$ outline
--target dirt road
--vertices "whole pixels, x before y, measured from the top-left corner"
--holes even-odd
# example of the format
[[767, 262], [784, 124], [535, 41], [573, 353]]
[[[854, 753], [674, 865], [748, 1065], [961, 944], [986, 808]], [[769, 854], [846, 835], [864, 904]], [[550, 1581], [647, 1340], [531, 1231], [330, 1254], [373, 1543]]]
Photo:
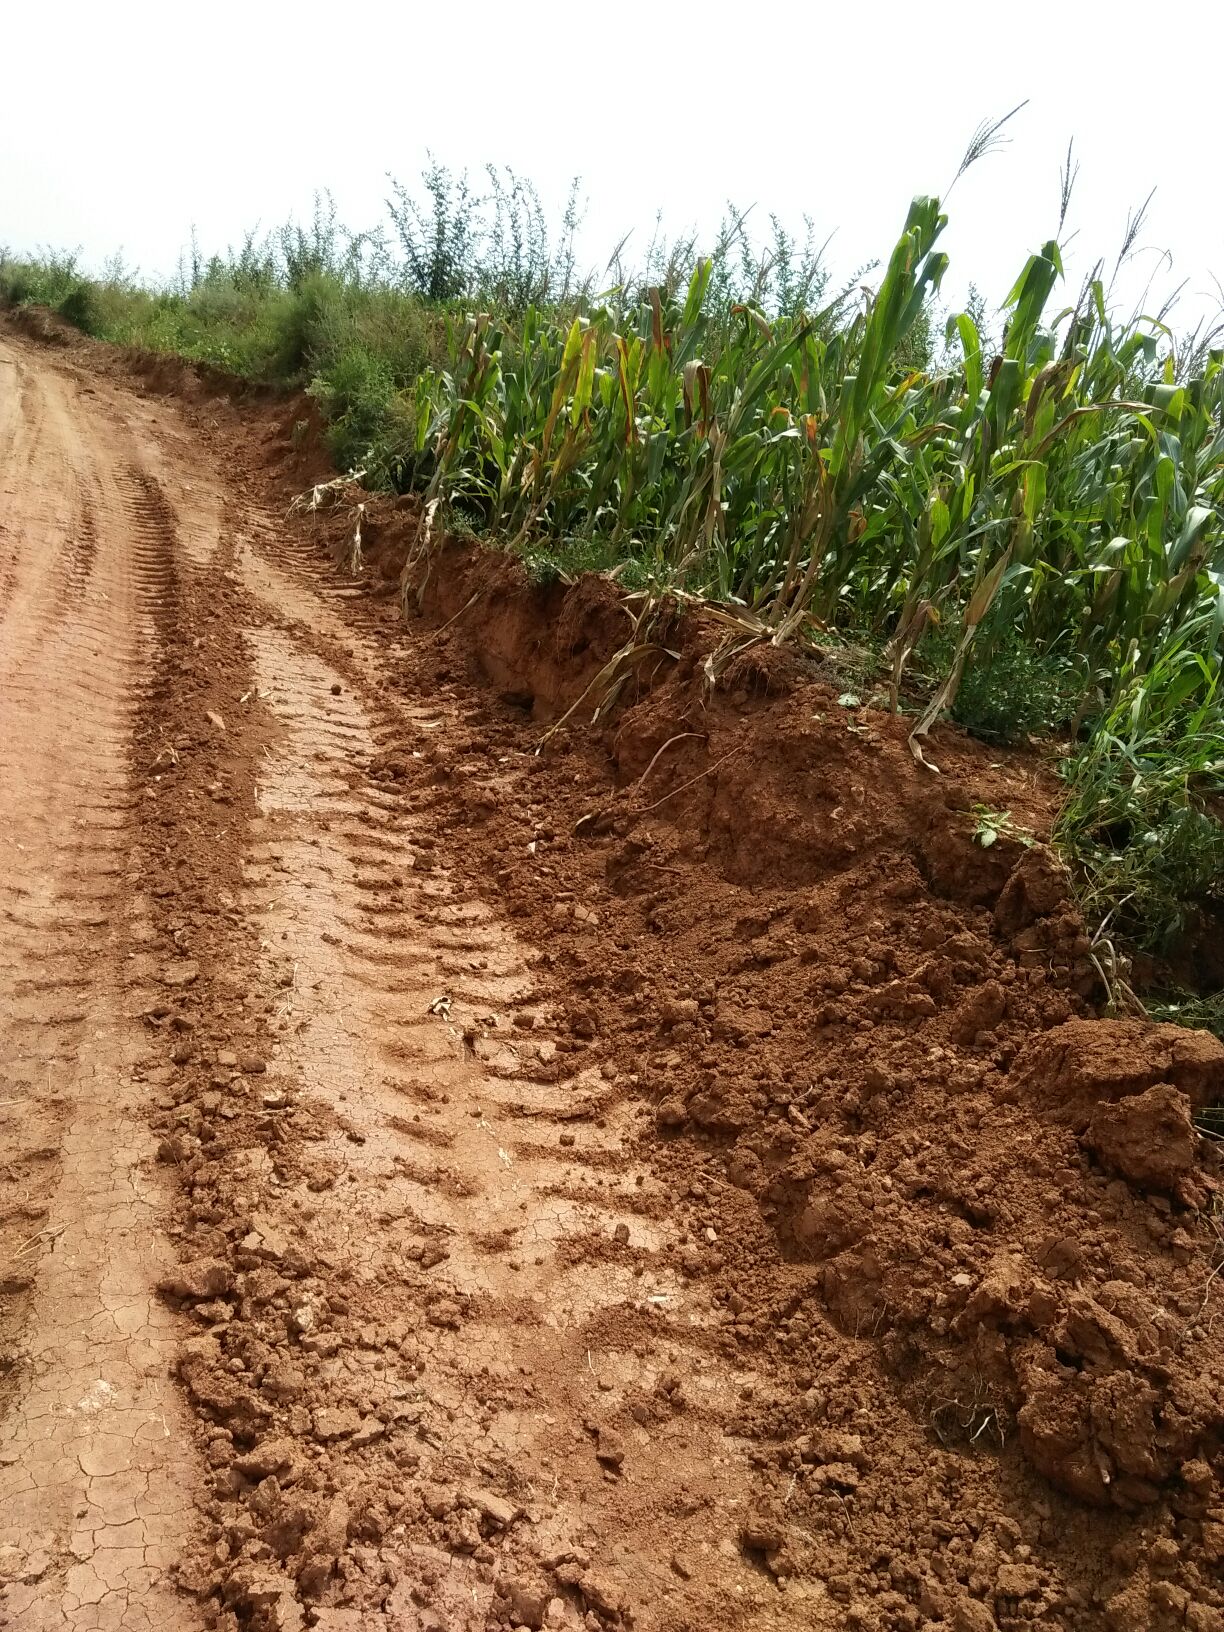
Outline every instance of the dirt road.
[[[600, 1114], [609, 1089], [600, 1071], [556, 1071], [549, 998], [510, 929], [447, 873], [429, 817], [368, 786], [360, 767], [405, 732], [427, 752], [456, 725], [445, 697], [387, 712], [376, 691], [381, 660], [317, 591], [301, 585], [262, 519], [229, 502], [156, 410], [6, 344], [4, 691], [5, 1155], [19, 1200], [5, 1212], [9, 1330], [18, 1360], [7, 1375], [2, 1492], [13, 1625], [196, 1625], [188, 1606], [164, 1602], [168, 1571], [191, 1553], [213, 1485], [229, 1481], [232, 1442], [266, 1426], [271, 1410], [240, 1386], [257, 1369], [303, 1443], [277, 1439], [264, 1471], [295, 1491], [321, 1484], [327, 1541], [310, 1545], [325, 1580], [353, 1529], [376, 1555], [375, 1503], [395, 1518], [409, 1482], [437, 1486], [442, 1547], [405, 1547], [399, 1565], [380, 1564], [410, 1625], [424, 1596], [462, 1624], [484, 1624], [495, 1586], [490, 1545], [527, 1500], [540, 1504], [538, 1542], [585, 1580], [581, 1535], [602, 1527], [643, 1600], [684, 1594], [684, 1547], [703, 1548], [714, 1508], [734, 1538], [751, 1471], [721, 1427], [753, 1372], [707, 1358], [702, 1303], [657, 1258], [674, 1231], [657, 1183], [624, 1149], [634, 1110]], [[155, 1296], [174, 1259], [176, 1180], [222, 1140], [227, 1205], [241, 1207], [249, 1334], [218, 1437], [198, 1456], [171, 1369], [175, 1344], [199, 1331]], [[728, 1624], [760, 1624], [769, 1592], [737, 1548], [702, 1565], [701, 1597]], [[608, 1402], [629, 1393], [659, 1400], [648, 1487], [624, 1476], [643, 1453], [613, 1428]], [[219, 1252], [182, 1275], [210, 1332], [229, 1326], [234, 1276]], [[183, 1069], [203, 1061], [212, 1090], [167, 1117]], [[357, 1490], [310, 1478], [308, 1456], [352, 1462]], [[237, 1102], [267, 1136], [250, 1146], [225, 1139]], [[611, 1611], [625, 1587], [591, 1578], [582, 1591]], [[219, 1341], [210, 1335], [183, 1369], [188, 1393]], [[280, 1359], [261, 1327], [280, 1320], [296, 1339]], [[149, 1120], [168, 1123], [169, 1167], [157, 1164]], [[810, 1625], [802, 1594], [768, 1618]], [[556, 1600], [555, 1624], [577, 1624], [577, 1610]], [[303, 1145], [282, 1165], [282, 1128]], [[529, 1577], [509, 1584], [528, 1598], [544, 1589]], [[149, 841], [163, 804], [165, 845]], [[366, 1453], [395, 1436], [395, 1457]]]
[[[852, 887], [842, 857], [827, 890], [726, 882], [710, 850], [665, 835], [573, 857], [561, 838], [601, 794], [589, 756], [538, 760], [516, 696], [481, 692], [439, 646], [324, 569], [253, 477], [221, 404], [184, 411], [70, 355], [0, 338], [0, 1532], [0, 1624], [17, 1628], [377, 1628], [397, 1632], [495, 1627], [812, 1628], [1223, 1625], [1207, 1573], [1221, 1414], [1195, 1390], [1217, 1361], [1201, 1316], [1211, 1200], [1183, 1163], [1152, 1203], [1023, 1102], [1022, 1037], [1080, 1021], [1073, 947], [1051, 979], [1030, 977], [1000, 918], [939, 870], [972, 850], [935, 821], [925, 877], [874, 861]], [[1172, 1387], [1167, 1330], [1179, 1332], [1190, 1378], [1153, 1426], [1100, 1427], [1105, 1379]], [[1220, 1072], [1216, 1055], [1160, 1036], [1134, 1087], [1165, 1080], [1201, 1103]], [[1025, 1371], [1012, 1353], [1082, 1294], [1113, 1358], [1103, 1371], [1079, 1327]], [[1070, 947], [1079, 927], [1059, 920], [1033, 947]], [[838, 752], [901, 762], [851, 736]], [[794, 937], [835, 934], [817, 957]], [[1104, 1079], [1122, 1043], [1092, 1056]], [[925, 787], [891, 805], [912, 818]]]
[[[184, 1408], [169, 1375], [176, 1333], [152, 1289], [173, 1258], [163, 1234], [166, 1196], [152, 1169], [148, 1071], [154, 1066], [138, 1013], [154, 1001], [159, 960], [135, 857], [131, 737], [157, 656], [157, 623], [169, 588], [170, 515], [127, 423], [88, 386], [28, 365], [8, 346], [0, 350], [0, 473], [4, 554], [0, 609], [0, 870], [1, 1160], [5, 1184], [0, 1226], [5, 1360], [0, 1458], [0, 1532], [10, 1587], [9, 1624], [33, 1627], [190, 1625], [163, 1579], [194, 1528], [187, 1493], [201, 1480]], [[206, 529], [211, 519], [197, 510], [184, 519]]]

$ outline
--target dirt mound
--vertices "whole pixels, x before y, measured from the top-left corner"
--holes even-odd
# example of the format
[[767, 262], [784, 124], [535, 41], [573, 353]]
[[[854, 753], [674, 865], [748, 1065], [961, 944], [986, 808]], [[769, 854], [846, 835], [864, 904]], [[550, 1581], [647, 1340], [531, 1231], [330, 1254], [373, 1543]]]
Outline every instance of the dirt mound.
[[[690, 618], [635, 667], [610, 719], [586, 726], [601, 675], [630, 637], [629, 607], [606, 580], [535, 586], [516, 562], [452, 543], [425, 581], [414, 640], [392, 673], [397, 696], [461, 695], [468, 723], [441, 743], [384, 750], [368, 773], [410, 808], [443, 809], [448, 854], [541, 951], [537, 968], [568, 1021], [568, 1045], [638, 1095], [651, 1114], [643, 1140], [688, 1231], [673, 1258], [679, 1274], [708, 1289], [729, 1349], [790, 1383], [744, 1401], [735, 1430], [752, 1441], [760, 1476], [740, 1542], [779, 1582], [827, 1581], [840, 1626], [1173, 1626], [1192, 1600], [1213, 1625], [1207, 1539], [1219, 1517], [1221, 1361], [1205, 1314], [1219, 1242], [1210, 1218], [1221, 1191], [1217, 1152], [1188, 1130], [1182, 1103], [1149, 1093], [1163, 1084], [1199, 1105], [1219, 1094], [1215, 1044], [1183, 1032], [1092, 1018], [1099, 981], [1063, 869], [1041, 844], [977, 842], [975, 807], [1009, 811], [1019, 832], [1046, 832], [1058, 792], [1031, 758], [984, 749], [950, 727], [936, 733], [937, 778], [914, 764], [901, 721], [845, 703], [838, 677], [812, 665], [745, 655], [711, 692], [701, 666], [720, 635]], [[411, 500], [369, 506], [365, 574], [372, 587], [394, 585], [420, 517]], [[320, 544], [348, 532], [342, 514], [306, 523]], [[1155, 1132], [1164, 1155], [1136, 1169], [1134, 1146]], [[1111, 1124], [1108, 1107], [1131, 1098], [1138, 1119]], [[541, 729], [583, 703], [537, 755]], [[617, 1619], [612, 1595], [588, 1602], [599, 1620]]]
[[[608, 1051], [653, 1081], [658, 1129], [758, 1203], [788, 1259], [817, 1266], [820, 1305], [847, 1338], [869, 1339], [894, 1387], [939, 1442], [1010, 1458], [1016, 1447], [1050, 1483], [1079, 1500], [1133, 1510], [1163, 1499], [1181, 1504], [1218, 1444], [1221, 1416], [1201, 1381], [1210, 1345], [1197, 1317], [1216, 1242], [1207, 1219], [1219, 1190], [1219, 1164], [1186, 1112], [1224, 1097], [1223, 1049], [1204, 1033], [1089, 1018], [1100, 984], [1065, 872], [1046, 848], [1008, 839], [984, 850], [975, 837], [974, 806], [1009, 810], [1019, 830], [1044, 831], [1057, 795], [1023, 756], [987, 752], [950, 727], [937, 736], [938, 779], [914, 765], [903, 721], [844, 703], [833, 685], [796, 663], [731, 669], [712, 693], [699, 682], [700, 661], [716, 639], [691, 623], [665, 643], [675, 655], [635, 674], [624, 706], [598, 737], [616, 790], [592, 799], [589, 753], [567, 735], [555, 771], [537, 764], [532, 803], [547, 807], [546, 850], [576, 907], [524, 898], [506, 878], [512, 908], [564, 948], [553, 955], [591, 990], [593, 1023]], [[426, 614], [455, 623], [444, 666], [422, 652], [406, 666], [403, 684], [474, 665], [509, 704], [547, 722], [577, 701], [628, 637], [624, 603], [606, 582], [536, 589], [511, 561], [452, 545], [425, 590]], [[735, 1330], [759, 1334], [772, 1315], [771, 1297], [729, 1293]], [[397, 573], [413, 518], [390, 523], [380, 545], [383, 576]], [[504, 848], [504, 824], [483, 812], [477, 844]], [[592, 985], [587, 924], [601, 931], [600, 986]], [[577, 754], [585, 795], [563, 786]], [[1137, 1095], [1132, 1113], [1110, 1115], [1110, 1104]]]
[[49, 308], [37, 305], [24, 305], [3, 308], [6, 320], [14, 329], [37, 344], [63, 348], [70, 347], [79, 337], [79, 332]]

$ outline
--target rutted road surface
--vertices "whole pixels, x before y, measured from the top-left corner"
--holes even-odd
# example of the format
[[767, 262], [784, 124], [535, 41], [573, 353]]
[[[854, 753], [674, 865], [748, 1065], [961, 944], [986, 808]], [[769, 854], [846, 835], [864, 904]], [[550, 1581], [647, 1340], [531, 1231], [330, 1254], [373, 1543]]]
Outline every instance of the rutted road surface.
[[[439, 860], [431, 816], [364, 772], [387, 745], [433, 759], [457, 723], [448, 696], [392, 705], [378, 680], [385, 653], [362, 637], [287, 553], [275, 523], [221, 488], [168, 411], [25, 344], [0, 342], [0, 914], [3, 1410], [0, 1432], [0, 1616], [9, 1627], [186, 1628], [228, 1620], [261, 1627], [334, 1627], [578, 1626], [635, 1614], [638, 1625], [814, 1625], [810, 1589], [782, 1598], [735, 1544], [750, 1483], [749, 1448], [723, 1431], [753, 1372], [719, 1356], [699, 1296], [674, 1268], [676, 1238], [658, 1182], [625, 1153], [638, 1115], [597, 1068], [574, 1067], [527, 948]], [[496, 798], [496, 764], [468, 768]]]
[[[485, 594], [502, 568], [448, 555], [448, 593], [412, 634], [381, 599], [330, 572], [273, 507], [257, 436], [297, 447], [288, 430], [225, 402], [150, 397], [102, 350], [32, 343], [0, 336], [0, 1628], [153, 1632], [483, 1632], [487, 1629], [1050, 1632], [1224, 1632], [1224, 1387], [1219, 1340], [1221, 1162], [1189, 1113], [1224, 1100], [1224, 1050], [1206, 1035], [1091, 1017], [1096, 978], [1065, 878], [1041, 847], [974, 845], [965, 796], [1044, 821], [1033, 764], [946, 739], [940, 779], [915, 771], [901, 721], [836, 705], [837, 688], [728, 671], [716, 692], [662, 684], [619, 714], [615, 737], [559, 733], [544, 756], [521, 708], [546, 668], [540, 597]], [[596, 671], [624, 640], [624, 613], [605, 584], [553, 598], [555, 651]], [[503, 695], [463, 677], [482, 628], [502, 638]], [[371, 502], [368, 535], [385, 546], [412, 511]]]
[[[150, 1051], [138, 1014], [154, 1000], [155, 953], [133, 845], [132, 731], [157, 653], [158, 612], [168, 592], [170, 524], [132, 426], [99, 394], [0, 345], [0, 1090], [0, 1327], [4, 1369], [0, 1377], [0, 1535], [8, 1624], [21, 1627], [185, 1627], [199, 1623], [164, 1582], [197, 1526], [187, 1495], [201, 1480], [184, 1403], [170, 1377], [175, 1324], [152, 1290], [172, 1259], [162, 1229], [168, 1194], [153, 1169], [148, 1110]], [[210, 526], [209, 516], [186, 512], [181, 525]]]

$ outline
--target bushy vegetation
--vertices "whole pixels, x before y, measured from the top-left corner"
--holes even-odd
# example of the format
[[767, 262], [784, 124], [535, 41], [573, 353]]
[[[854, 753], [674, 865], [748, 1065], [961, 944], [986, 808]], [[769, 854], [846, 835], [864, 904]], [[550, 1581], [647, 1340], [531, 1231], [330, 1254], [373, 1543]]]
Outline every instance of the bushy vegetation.
[[419, 198], [393, 187], [389, 231], [349, 237], [323, 207], [312, 225], [204, 263], [195, 255], [175, 289], [151, 293], [120, 275], [85, 281], [70, 258], [0, 264], [0, 296], [45, 302], [93, 334], [201, 358], [255, 377], [308, 383], [329, 421], [337, 462], [425, 498], [430, 540], [448, 514], [520, 551], [535, 574], [616, 565], [642, 583], [719, 604], [728, 634], [723, 659], [750, 642], [850, 638], [880, 653], [880, 684], [892, 707], [915, 709], [915, 747], [945, 711], [992, 741], [1058, 737], [1069, 794], [1058, 828], [1097, 921], [1133, 945], [1166, 950], [1222, 888], [1224, 835], [1212, 802], [1224, 792], [1224, 696], [1219, 685], [1224, 596], [1224, 359], [1209, 333], [1178, 342], [1160, 314], [1118, 320], [1100, 267], [1068, 302], [1055, 238], [1028, 259], [989, 336], [984, 303], [937, 319], [945, 216], [937, 199], [917, 199], [881, 272], [832, 292], [813, 236], [798, 244], [776, 224], [760, 249], [732, 211], [709, 255], [691, 240], [651, 242], [637, 271], [620, 249], [603, 279], [579, 277], [574, 256], [576, 192], [554, 237], [534, 189], [510, 172], [490, 172], [483, 193], [432, 165]]

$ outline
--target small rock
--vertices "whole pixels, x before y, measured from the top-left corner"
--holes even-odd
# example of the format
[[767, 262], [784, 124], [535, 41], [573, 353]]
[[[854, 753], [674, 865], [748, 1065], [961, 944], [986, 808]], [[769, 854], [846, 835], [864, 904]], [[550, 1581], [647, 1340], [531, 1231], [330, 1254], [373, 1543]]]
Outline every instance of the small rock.
[[242, 1052], [238, 1058], [238, 1064], [243, 1073], [252, 1075], [265, 1073], [267, 1068], [264, 1059], [259, 1055], [253, 1052]]
[[670, 1562], [671, 1569], [682, 1579], [686, 1581], [692, 1579], [695, 1573], [695, 1566], [686, 1554], [678, 1551], [672, 1554]]
[[233, 1466], [244, 1477], [256, 1481], [272, 1475], [282, 1477], [296, 1467], [298, 1460], [298, 1450], [295, 1442], [287, 1437], [265, 1441], [252, 1451], [234, 1459]]
[[270, 1618], [267, 1623], [270, 1632], [304, 1632], [306, 1615], [291, 1591], [285, 1590], [270, 1608]]
[[224, 1594], [227, 1601], [248, 1610], [268, 1610], [285, 1594], [287, 1586], [285, 1578], [277, 1569], [244, 1564], [231, 1573], [225, 1583]]
[[312, 1540], [317, 1551], [337, 1557], [343, 1553], [347, 1544], [351, 1513], [349, 1505], [343, 1494], [337, 1493], [331, 1500], [322, 1522]]
[[508, 1601], [515, 1624], [535, 1630], [543, 1628], [551, 1596], [549, 1590], [526, 1580], [512, 1579], [504, 1584], [503, 1591]]
[[577, 1008], [570, 1013], [570, 1029], [574, 1035], [587, 1040], [595, 1038], [598, 1033], [598, 1023], [593, 1011], [585, 1008]]
[[520, 1507], [483, 1487], [475, 1486], [461, 1486], [459, 1492], [460, 1499], [477, 1509], [491, 1523], [500, 1528], [507, 1528], [523, 1512]]
[[609, 1617], [619, 1617], [624, 1607], [623, 1594], [606, 1578], [588, 1570], [579, 1577], [577, 1585], [585, 1600], [598, 1612]]
[[617, 1224], [613, 1232], [613, 1238], [617, 1243], [624, 1244], [628, 1244], [630, 1237], [630, 1232], [628, 1224], [622, 1221]]
[[224, 1296], [233, 1290], [234, 1282], [233, 1272], [228, 1265], [216, 1260], [202, 1260], [182, 1266], [178, 1271], [160, 1279], [157, 1290], [164, 1295], [184, 1300], [196, 1301]]
[[951, 1624], [955, 1632], [998, 1632], [996, 1621], [989, 1608], [984, 1604], [974, 1599], [963, 1598], [953, 1608], [951, 1616]]
[[1190, 1117], [1190, 1102], [1186, 1095], [1170, 1084], [1157, 1084], [1143, 1093], [1130, 1096], [1117, 1103], [1101, 1102], [1094, 1111], [1084, 1140], [1106, 1167], [1142, 1188], [1173, 1191], [1195, 1164], [1197, 1138]]
[[599, 1461], [605, 1465], [618, 1471], [622, 1468], [625, 1457], [625, 1448], [622, 1440], [615, 1432], [604, 1428], [600, 1428], [597, 1437], [596, 1454]]
[[469, 1509], [459, 1509], [452, 1513], [446, 1521], [443, 1534], [447, 1545], [454, 1552], [464, 1554], [474, 1554], [482, 1547], [482, 1536], [475, 1514]]
[[670, 1096], [662, 1101], [656, 1109], [656, 1120], [659, 1126], [666, 1128], [676, 1128], [684, 1125], [688, 1118], [687, 1106], [684, 1100], [677, 1096]]
[[741, 1541], [744, 1548], [768, 1553], [780, 1550], [783, 1543], [782, 1525], [773, 1514], [764, 1509], [757, 1509], [748, 1514], [741, 1529]]
[[199, 977], [199, 964], [192, 960], [184, 960], [166, 968], [161, 977], [163, 984], [172, 988], [181, 989], [193, 983]]
[[1009, 1597], [1022, 1598], [1036, 1595], [1041, 1590], [1041, 1572], [1035, 1566], [1015, 1563], [1003, 1563], [999, 1568], [996, 1580], [996, 1593]]
[[367, 1417], [361, 1420], [360, 1425], [350, 1438], [349, 1442], [353, 1447], [360, 1448], [370, 1445], [385, 1436], [387, 1430], [387, 1426], [374, 1417]]
[[358, 1412], [350, 1407], [333, 1407], [316, 1410], [312, 1420], [312, 1435], [318, 1442], [327, 1443], [355, 1435], [362, 1426], [362, 1420]]

